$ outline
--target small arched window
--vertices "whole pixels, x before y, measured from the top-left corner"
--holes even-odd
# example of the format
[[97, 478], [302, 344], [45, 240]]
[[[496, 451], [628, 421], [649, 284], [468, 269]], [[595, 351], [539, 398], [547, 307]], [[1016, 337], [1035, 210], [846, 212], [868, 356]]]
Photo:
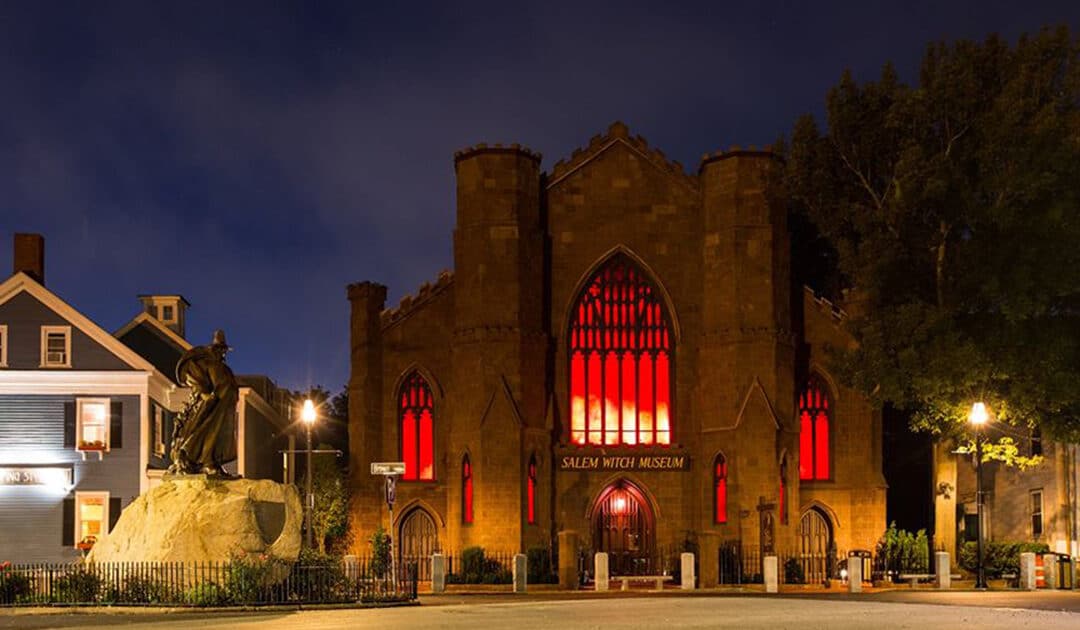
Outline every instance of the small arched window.
[[399, 398], [399, 415], [401, 431], [401, 448], [402, 460], [405, 464], [405, 472], [401, 478], [406, 481], [434, 481], [434, 401], [430, 387], [424, 378], [417, 372], [412, 372], [402, 383]]
[[537, 464], [535, 454], [530, 459], [528, 466], [527, 483], [527, 520], [528, 524], [536, 524], [536, 496], [537, 474]]
[[715, 459], [713, 468], [714, 476], [714, 523], [719, 524], [727, 523], [727, 465], [726, 460], [723, 454], [718, 454]]
[[468, 453], [463, 457], [462, 470], [462, 502], [463, 514], [462, 519], [465, 524], [471, 524], [474, 520], [473, 474], [470, 459]]
[[800, 480], [826, 480], [830, 478], [830, 443], [831, 415], [830, 402], [827, 390], [819, 377], [812, 375], [799, 396], [800, 445], [799, 462]]
[[571, 311], [568, 335], [570, 368], [570, 439], [574, 445], [670, 445], [672, 439], [674, 347], [673, 330], [659, 291], [643, 271], [626, 256], [620, 255], [612, 258], [590, 278]]

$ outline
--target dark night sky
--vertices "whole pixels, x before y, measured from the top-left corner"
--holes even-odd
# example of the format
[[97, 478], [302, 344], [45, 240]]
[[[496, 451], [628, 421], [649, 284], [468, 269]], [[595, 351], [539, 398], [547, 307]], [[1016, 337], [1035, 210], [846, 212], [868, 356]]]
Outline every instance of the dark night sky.
[[336, 391], [347, 379], [347, 283], [370, 278], [390, 286], [390, 305], [451, 264], [451, 232], [454, 220], [453, 151], [478, 142], [519, 142], [543, 153], [545, 169], [619, 118], [673, 158], [695, 169], [701, 154], [727, 146], [772, 143], [803, 111], [820, 112], [826, 91], [849, 66], [859, 78], [872, 78], [890, 58], [906, 80], [913, 79], [926, 42], [999, 33], [1010, 37], [1062, 22], [1080, 31], [1079, 2], [803, 2], [799, 1], [670, 3], [498, 2], [381, 3], [370, 8], [361, 2], [155, 2], [8, 2], [0, 5], [0, 264], [10, 264], [12, 231], [42, 232], [47, 237], [47, 286], [111, 332], [137, 313], [136, 293], [182, 293], [192, 302], [188, 338], [204, 344], [214, 327], [223, 327], [236, 350], [229, 358], [239, 373], [266, 373], [290, 388], [320, 383]]

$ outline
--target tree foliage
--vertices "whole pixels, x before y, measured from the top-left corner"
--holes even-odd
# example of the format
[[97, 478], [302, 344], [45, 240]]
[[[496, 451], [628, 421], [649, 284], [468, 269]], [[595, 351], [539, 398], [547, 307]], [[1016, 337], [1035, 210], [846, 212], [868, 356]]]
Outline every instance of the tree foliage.
[[[314, 506], [312, 513], [312, 526], [314, 537], [319, 554], [325, 554], [327, 542], [344, 536], [346, 532], [348, 509], [349, 492], [344, 473], [333, 454], [323, 453], [312, 456], [312, 491]], [[332, 450], [329, 444], [320, 444], [316, 450]], [[301, 487], [306, 487], [306, 478], [301, 483]]]
[[[1064, 27], [1021, 38], [1013, 45], [995, 35], [981, 42], [934, 43], [927, 48], [916, 85], [906, 85], [888, 65], [877, 81], [857, 83], [847, 71], [827, 96], [827, 123], [823, 131], [810, 115], [797, 121], [787, 153], [786, 184], [797, 214], [807, 218], [835, 250], [837, 285], [848, 288], [849, 326], [858, 345], [833, 351], [833, 366], [843, 379], [880, 400], [887, 400], [912, 414], [913, 427], [947, 437], [965, 438], [967, 412], [975, 400], [987, 402], [1000, 435], [1026, 435], [1027, 428], [1040, 424], [1048, 435], [1066, 440], [1080, 437], [1080, 146], [1080, 47]], [[1017, 460], [991, 447], [987, 457]]]

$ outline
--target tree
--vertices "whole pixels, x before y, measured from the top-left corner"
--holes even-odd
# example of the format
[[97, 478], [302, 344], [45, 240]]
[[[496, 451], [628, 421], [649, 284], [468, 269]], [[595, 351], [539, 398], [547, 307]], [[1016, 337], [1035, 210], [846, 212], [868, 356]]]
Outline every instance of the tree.
[[[825, 132], [807, 115], [797, 121], [787, 153], [785, 183], [796, 213], [808, 219], [835, 250], [837, 286], [846, 286], [854, 348], [833, 349], [831, 362], [841, 378], [882, 402], [887, 400], [911, 413], [913, 427], [944, 437], [966, 436], [966, 416], [974, 400], [982, 400], [993, 410], [997, 436], [1014, 437], [1037, 425], [1059, 440], [1080, 438], [1080, 95], [1080, 47], [1064, 27], [1019, 39], [1014, 46], [994, 35], [983, 42], [935, 43], [928, 47], [917, 84], [909, 87], [888, 64], [877, 81], [858, 84], [847, 71], [828, 95]], [[989, 449], [990, 456], [1026, 465], [1013, 440]]]
[[[337, 539], [345, 534], [347, 522], [349, 492], [343, 471], [332, 452], [314, 455], [312, 461], [312, 493], [314, 500], [314, 508], [312, 512], [312, 527], [317, 548], [320, 554], [325, 554], [327, 539]], [[333, 450], [329, 444], [319, 444], [317, 450]], [[301, 487], [305, 487], [306, 477], [301, 481]]]

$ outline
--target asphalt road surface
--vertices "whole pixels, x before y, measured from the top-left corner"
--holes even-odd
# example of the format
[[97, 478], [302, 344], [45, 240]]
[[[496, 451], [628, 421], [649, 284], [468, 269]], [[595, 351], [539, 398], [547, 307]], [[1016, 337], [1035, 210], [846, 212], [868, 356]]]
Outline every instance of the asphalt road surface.
[[855, 628], [980, 629], [1080, 629], [1080, 614], [1068, 611], [1003, 607], [887, 602], [870, 599], [731, 597], [654, 597], [541, 600], [490, 603], [480, 600], [401, 608], [303, 611], [278, 613], [206, 613], [138, 614], [124, 613], [0, 616], [0, 628], [92, 628], [213, 629], [217, 628], [315, 630], [336, 628], [409, 629], [504, 629], [559, 628], [618, 630], [692, 628], [778, 629]]

